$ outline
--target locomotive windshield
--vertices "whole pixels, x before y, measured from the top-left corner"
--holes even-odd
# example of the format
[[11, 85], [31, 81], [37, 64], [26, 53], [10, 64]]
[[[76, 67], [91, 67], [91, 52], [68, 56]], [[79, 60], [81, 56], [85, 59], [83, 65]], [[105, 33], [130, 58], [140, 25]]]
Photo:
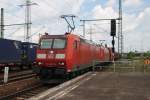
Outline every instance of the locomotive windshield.
[[66, 42], [66, 40], [64, 39], [54, 39], [53, 46], [53, 48], [58, 49], [65, 48]]
[[64, 39], [42, 39], [40, 45], [41, 43], [41, 48], [44, 49], [48, 49], [46, 48], [51, 49], [49, 48], [57, 49], [61, 49], [65, 48], [66, 44], [66, 40]]
[[52, 47], [52, 43], [53, 39], [45, 39], [41, 40], [41, 47], [42, 49], [51, 48]]

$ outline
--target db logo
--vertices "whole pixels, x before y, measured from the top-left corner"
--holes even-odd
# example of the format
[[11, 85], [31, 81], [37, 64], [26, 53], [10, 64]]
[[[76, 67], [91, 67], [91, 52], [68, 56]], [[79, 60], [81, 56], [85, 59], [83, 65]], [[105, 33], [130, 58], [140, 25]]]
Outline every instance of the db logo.
[[146, 59], [145, 61], [144, 59], [144, 64], [149, 64], [150, 66], [150, 59]]
[[51, 59], [53, 59], [54, 58], [54, 54], [48, 54], [48, 58]]

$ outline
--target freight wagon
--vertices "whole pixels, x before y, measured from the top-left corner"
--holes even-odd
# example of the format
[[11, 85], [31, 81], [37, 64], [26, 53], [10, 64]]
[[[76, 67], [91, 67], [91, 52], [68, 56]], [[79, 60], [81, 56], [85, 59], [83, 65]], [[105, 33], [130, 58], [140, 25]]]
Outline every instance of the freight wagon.
[[24, 42], [22, 42], [22, 49], [21, 47], [22, 51], [22, 65], [31, 67], [32, 66], [34, 65], [36, 57], [36, 50], [38, 46], [36, 43]]
[[34, 43], [24, 42], [19, 41], [15, 40], [4, 39], [0, 38], [0, 69], [4, 68], [5, 66], [10, 67], [14, 67], [16, 66], [22, 68], [23, 66], [27, 66], [30, 65], [30, 66], [34, 64], [36, 56], [36, 49], [38, 45]]
[[0, 67], [3, 66], [10, 66], [17, 65], [21, 65], [21, 57], [22, 53], [21, 46], [21, 41], [11, 40], [5, 39], [1, 39], [0, 37]]

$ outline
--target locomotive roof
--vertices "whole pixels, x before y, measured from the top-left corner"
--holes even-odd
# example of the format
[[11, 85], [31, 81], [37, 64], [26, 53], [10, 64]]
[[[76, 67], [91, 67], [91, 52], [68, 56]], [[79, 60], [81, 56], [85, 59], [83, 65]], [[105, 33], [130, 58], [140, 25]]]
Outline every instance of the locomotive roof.
[[40, 38], [65, 38], [67, 36], [63, 35], [44, 35]]
[[86, 39], [80, 36], [73, 34], [67, 33], [63, 35], [48, 35], [48, 33], [47, 33], [40, 38], [66, 38], [67, 35], [70, 35], [79, 37], [81, 42], [85, 42], [89, 44], [98, 45], [92, 41]]

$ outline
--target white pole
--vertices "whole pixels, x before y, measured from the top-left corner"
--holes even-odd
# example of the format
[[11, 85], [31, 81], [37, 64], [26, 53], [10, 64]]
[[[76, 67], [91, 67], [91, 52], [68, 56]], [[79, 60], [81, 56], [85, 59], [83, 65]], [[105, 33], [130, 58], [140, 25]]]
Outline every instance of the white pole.
[[7, 83], [8, 81], [8, 77], [9, 67], [5, 67], [4, 72], [4, 83]]

